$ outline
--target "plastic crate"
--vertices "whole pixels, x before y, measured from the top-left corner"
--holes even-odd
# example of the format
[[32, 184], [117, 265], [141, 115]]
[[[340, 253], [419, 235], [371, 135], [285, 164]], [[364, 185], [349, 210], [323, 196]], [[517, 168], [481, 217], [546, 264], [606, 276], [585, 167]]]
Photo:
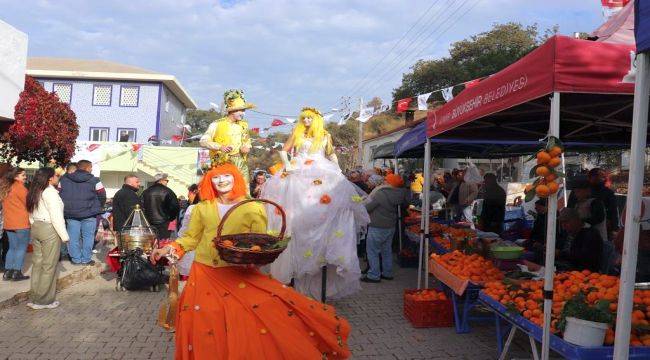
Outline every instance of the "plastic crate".
[[453, 307], [450, 299], [444, 300], [415, 300], [405, 295], [414, 293], [418, 291], [417, 289], [406, 289], [404, 292], [404, 315], [415, 328], [453, 327]]

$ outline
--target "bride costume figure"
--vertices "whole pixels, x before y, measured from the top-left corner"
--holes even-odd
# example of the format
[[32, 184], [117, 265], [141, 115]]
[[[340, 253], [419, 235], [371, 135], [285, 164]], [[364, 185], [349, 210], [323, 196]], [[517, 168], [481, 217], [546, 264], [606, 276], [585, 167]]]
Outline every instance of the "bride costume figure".
[[[285, 169], [268, 180], [262, 190], [262, 198], [271, 200], [281, 205], [287, 214], [287, 228], [291, 238], [287, 248], [270, 267], [270, 272], [275, 279], [287, 284], [293, 279], [296, 290], [315, 299], [321, 299], [322, 279], [322, 267], [327, 266], [326, 298], [337, 299], [354, 293], [360, 289], [359, 279], [361, 275], [356, 249], [358, 227], [369, 223], [369, 217], [363, 204], [361, 195], [355, 186], [345, 178], [340, 169], [333, 148], [331, 135], [324, 129], [324, 121], [320, 112], [313, 108], [303, 108], [296, 126], [280, 153]], [[269, 211], [269, 229], [276, 230], [280, 228], [280, 216]], [[294, 156], [289, 160], [289, 152]]]
[[[231, 208], [246, 198], [246, 182], [236, 166], [229, 164], [215, 166], [205, 174], [199, 186], [201, 202], [194, 207], [188, 229], [183, 236], [161, 249], [154, 250], [151, 256], [154, 263], [167, 254], [183, 259], [187, 252], [195, 250], [196, 256], [190, 270], [190, 274], [179, 300], [175, 336], [175, 360], [195, 359], [344, 359], [350, 356], [347, 340], [351, 328], [345, 319], [337, 315], [333, 307], [308, 298], [259, 271], [256, 267], [229, 264], [220, 258], [213, 242], [223, 215]], [[244, 204], [232, 212], [223, 227], [223, 234], [267, 233], [267, 215], [264, 206], [259, 203], [252, 202]]]

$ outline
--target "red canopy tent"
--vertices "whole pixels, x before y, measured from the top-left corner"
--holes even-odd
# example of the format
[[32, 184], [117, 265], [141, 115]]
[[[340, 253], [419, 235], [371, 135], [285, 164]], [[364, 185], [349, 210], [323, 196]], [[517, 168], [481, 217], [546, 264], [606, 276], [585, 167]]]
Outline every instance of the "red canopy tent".
[[[631, 72], [633, 45], [588, 41], [555, 35], [542, 45], [510, 66], [462, 92], [448, 103], [437, 109], [429, 111], [427, 119], [427, 137], [475, 139], [479, 138], [529, 140], [538, 140], [548, 135], [556, 136], [566, 141], [599, 142], [629, 144], [632, 136], [632, 123], [634, 84], [625, 82], [626, 75]], [[548, 207], [546, 257], [545, 264], [547, 269], [554, 269], [554, 258], [557, 203], [557, 193], [549, 196]], [[549, 329], [552, 300], [553, 270], [545, 272], [544, 333], [542, 340], [542, 359], [547, 359], [549, 354]], [[430, 154], [430, 140], [425, 143], [425, 171], [429, 169], [426, 163]], [[425, 195], [425, 207], [428, 202]]]

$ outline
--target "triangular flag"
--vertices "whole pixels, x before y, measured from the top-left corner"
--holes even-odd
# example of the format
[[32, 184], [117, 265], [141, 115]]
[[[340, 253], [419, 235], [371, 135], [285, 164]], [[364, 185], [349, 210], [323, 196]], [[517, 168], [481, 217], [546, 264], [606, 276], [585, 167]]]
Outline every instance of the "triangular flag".
[[448, 102], [452, 100], [454, 96], [453, 93], [453, 86], [451, 86], [441, 90], [442, 95], [445, 101]]
[[323, 117], [324, 121], [328, 121], [336, 114], [334, 113], [330, 113], [332, 114], [328, 114]]
[[295, 123], [296, 119], [294, 118], [285, 118], [287, 122], [292, 124]]
[[404, 99], [398, 100], [397, 104], [397, 108], [396, 113], [400, 113], [405, 112], [408, 108], [410, 104], [413, 99], [409, 97]]
[[358, 117], [357, 120], [363, 123], [367, 122], [373, 115], [374, 111], [374, 108], [372, 107], [366, 107], [361, 110], [361, 112]]
[[418, 95], [417, 102], [418, 100], [418, 110], [427, 110], [428, 108], [427, 102], [432, 93], [431, 92], [429, 93]]
[[171, 137], [171, 141], [180, 142], [183, 138], [183, 136], [179, 135], [174, 135]]
[[260, 129], [259, 127], [255, 127], [250, 129], [253, 133], [259, 134], [260, 133]]
[[87, 148], [88, 151], [91, 152], [95, 150], [101, 146], [101, 144], [90, 144]]
[[482, 79], [475, 79], [464, 83], [466, 89], [477, 85], [481, 80]]
[[285, 125], [284, 124], [284, 122], [282, 120], [278, 119], [273, 119], [272, 123], [271, 124], [272, 127], [279, 126]]
[[132, 144], [132, 151], [135, 152], [139, 151], [142, 146], [142, 144]]

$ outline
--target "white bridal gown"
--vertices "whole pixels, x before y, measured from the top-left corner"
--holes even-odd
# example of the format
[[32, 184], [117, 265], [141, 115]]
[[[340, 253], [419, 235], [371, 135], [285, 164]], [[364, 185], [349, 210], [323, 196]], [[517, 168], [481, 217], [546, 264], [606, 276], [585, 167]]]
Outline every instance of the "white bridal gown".
[[[265, 184], [262, 193], [262, 198], [271, 200], [282, 206], [287, 216], [287, 232], [292, 236], [287, 248], [271, 265], [271, 274], [279, 281], [288, 284], [293, 277], [295, 290], [319, 300], [321, 296], [321, 267], [327, 264], [327, 282], [326, 295], [328, 299], [337, 299], [354, 293], [360, 289], [359, 279], [361, 274], [356, 250], [357, 240], [357, 228], [369, 224], [369, 216], [361, 200], [360, 190], [345, 178], [337, 164], [327, 159], [325, 155], [324, 147], [315, 153], [308, 153], [312, 143], [310, 139], [306, 139], [292, 160], [295, 170], [287, 174], [278, 173]], [[269, 221], [269, 229], [279, 230], [281, 222], [280, 217], [270, 206], [267, 210]]]

